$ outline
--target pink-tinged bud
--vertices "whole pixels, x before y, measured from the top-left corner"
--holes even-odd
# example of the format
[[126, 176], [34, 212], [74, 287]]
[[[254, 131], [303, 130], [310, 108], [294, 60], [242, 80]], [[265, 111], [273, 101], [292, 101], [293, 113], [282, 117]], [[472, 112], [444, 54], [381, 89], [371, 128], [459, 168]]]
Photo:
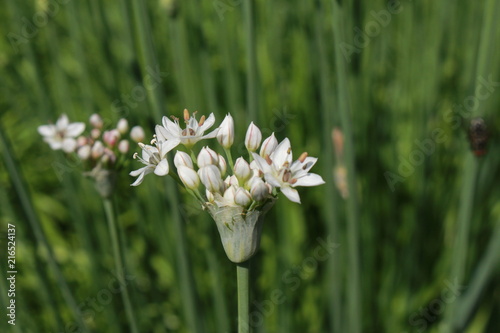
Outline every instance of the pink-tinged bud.
[[193, 169], [183, 165], [180, 165], [177, 169], [177, 170], [179, 177], [185, 186], [189, 189], [194, 190], [198, 189], [198, 188], [200, 184], [200, 180], [198, 174]]
[[89, 119], [89, 123], [95, 128], [97, 129], [101, 129], [103, 126], [103, 121], [101, 117], [97, 114], [92, 114]]
[[234, 173], [238, 179], [242, 182], [244, 182], [250, 178], [252, 174], [252, 172], [248, 163], [241, 157], [239, 157], [236, 161], [234, 167]]
[[121, 135], [125, 134], [129, 129], [128, 121], [126, 119], [122, 118], [118, 121], [116, 129], [118, 130]]
[[120, 133], [118, 130], [114, 129], [112, 130], [103, 132], [103, 140], [108, 146], [113, 147], [115, 146], [120, 138]]
[[252, 152], [256, 151], [260, 145], [262, 138], [262, 134], [259, 128], [258, 128], [252, 121], [247, 130], [245, 140], [245, 145], [247, 149], [248, 150]]
[[143, 128], [140, 126], [135, 126], [131, 129], [130, 136], [135, 142], [140, 143], [138, 142], [143, 142], [145, 138], [145, 134]]
[[88, 141], [88, 138], [83, 136], [79, 136], [76, 141], [77, 142], [77, 146], [80, 147], [87, 145]]
[[193, 169], [193, 163], [190, 156], [186, 153], [181, 151], [177, 151], [175, 156], [174, 157], [174, 165], [175, 165], [177, 169], [181, 166], [183, 166]]
[[225, 118], [219, 127], [216, 138], [220, 145], [226, 149], [228, 149], [233, 145], [234, 139], [234, 122], [232, 116], [228, 113]]
[[232, 175], [233, 176], [227, 176], [224, 182], [227, 186], [239, 186], [239, 184], [238, 180], [236, 176]]
[[85, 160], [86, 160], [90, 157], [91, 153], [91, 147], [88, 145], [83, 145], [78, 149], [77, 153], [80, 159]]
[[91, 152], [91, 154], [92, 158], [97, 160], [99, 158], [103, 155], [104, 151], [104, 146], [102, 142], [100, 141], [96, 141], [92, 147]]
[[227, 170], [227, 165], [226, 161], [222, 155], [218, 154], [218, 162], [219, 168], [221, 172], [221, 175], [224, 176]]
[[122, 153], [122, 154], [126, 154], [129, 151], [130, 145], [128, 140], [121, 140], [118, 145], [118, 151]]
[[255, 201], [260, 201], [264, 199], [269, 195], [269, 191], [268, 188], [261, 178], [257, 178], [252, 179], [250, 183], [251, 183], [251, 187], [250, 192], [252, 196]]
[[116, 156], [114, 152], [110, 149], [105, 147], [104, 150], [103, 156], [101, 160], [103, 163], [114, 164], [116, 161]]
[[272, 153], [278, 145], [278, 142], [274, 135], [274, 131], [267, 139], [265, 139], [262, 145], [260, 152], [260, 156], [264, 157], [264, 158]]
[[197, 157], [197, 164], [199, 168], [202, 168], [208, 165], [218, 165], [219, 161], [218, 160], [218, 154], [214, 151], [207, 147], [203, 147]]
[[243, 207], [246, 207], [251, 203], [252, 199], [252, 198], [249, 192], [245, 189], [241, 187], [236, 191], [236, 193], [234, 199], [235, 203]]
[[198, 170], [198, 174], [201, 181], [208, 191], [213, 192], [219, 192], [223, 185], [223, 180], [222, 182], [220, 171], [217, 166], [213, 165], [206, 165]]
[[94, 139], [94, 140], [99, 138], [101, 134], [101, 133], [100, 129], [95, 128], [91, 130], [91, 138]]

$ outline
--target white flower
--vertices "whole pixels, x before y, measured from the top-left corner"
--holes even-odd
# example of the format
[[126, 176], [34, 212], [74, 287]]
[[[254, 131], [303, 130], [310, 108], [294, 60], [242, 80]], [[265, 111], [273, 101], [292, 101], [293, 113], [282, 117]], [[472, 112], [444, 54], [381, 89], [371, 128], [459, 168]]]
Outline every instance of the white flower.
[[200, 180], [198, 174], [192, 169], [186, 166], [182, 165], [180, 165], [177, 169], [179, 177], [183, 183], [188, 189], [195, 190], [199, 187], [200, 183]]
[[196, 161], [199, 168], [201, 168], [208, 165], [219, 165], [219, 161], [218, 156], [220, 155], [208, 147], [203, 147], [197, 157], [197, 161]]
[[259, 128], [258, 128], [252, 121], [247, 130], [245, 140], [245, 145], [247, 149], [251, 152], [253, 152], [257, 150], [261, 142], [262, 138], [262, 134]]
[[275, 139], [274, 131], [262, 144], [260, 152], [260, 156], [264, 157], [265, 159], [266, 155], [271, 155], [271, 154], [278, 145], [278, 142], [276, 138]]
[[38, 132], [44, 137], [44, 141], [48, 143], [53, 150], [57, 150], [61, 149], [67, 153], [71, 153], [76, 149], [77, 143], [75, 138], [79, 135], [84, 131], [85, 127], [84, 123], [79, 122], [75, 123], [69, 123], [68, 117], [64, 114], [57, 120], [56, 125], [43, 125], [38, 127]]
[[190, 148], [197, 142], [203, 139], [212, 138], [216, 136], [218, 129], [217, 129], [206, 135], [204, 135], [205, 131], [211, 127], [215, 122], [215, 118], [212, 112], [206, 120], [204, 115], [198, 122], [195, 117], [195, 113], [190, 117], [188, 110], [184, 109], [184, 120], [186, 124], [186, 128], [183, 130], [179, 124], [179, 119], [174, 118], [174, 122], [164, 115], [162, 122], [163, 126], [157, 125], [156, 130], [157, 136], [160, 141], [176, 139], [182, 144], [188, 148]]
[[169, 166], [166, 157], [167, 153], [179, 144], [179, 140], [169, 140], [158, 143], [154, 138], [152, 142], [154, 146], [138, 143], [142, 150], [142, 157], [138, 156], [138, 152], [134, 154], [134, 158], [136, 158], [142, 163], [146, 165], [146, 166], [134, 171], [130, 172], [130, 176], [138, 177], [134, 183], [130, 186], [137, 186], [142, 183], [144, 176], [152, 172], [159, 176], [167, 175], [169, 171]]
[[234, 141], [234, 122], [232, 116], [228, 113], [225, 118], [219, 127], [216, 137], [220, 145], [226, 149], [229, 149], [232, 145]]
[[259, 168], [264, 174], [265, 180], [271, 185], [275, 187], [279, 187], [285, 196], [289, 199], [294, 202], [300, 203], [300, 198], [298, 192], [293, 188], [299, 186], [315, 186], [325, 184], [321, 176], [308, 172], [316, 162], [317, 158], [307, 156], [307, 153], [303, 153], [298, 159], [292, 163], [292, 152], [289, 139], [285, 138], [270, 155], [266, 155], [265, 159], [257, 154], [253, 153], [253, 156]]

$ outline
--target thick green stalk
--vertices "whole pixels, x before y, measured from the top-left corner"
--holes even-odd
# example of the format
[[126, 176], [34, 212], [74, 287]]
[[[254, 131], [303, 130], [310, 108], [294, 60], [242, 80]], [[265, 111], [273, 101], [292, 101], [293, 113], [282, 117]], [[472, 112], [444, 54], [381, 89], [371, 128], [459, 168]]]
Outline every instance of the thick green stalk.
[[237, 279], [238, 301], [238, 333], [250, 333], [249, 320], [249, 261], [241, 263], [237, 264]]
[[362, 313], [360, 292], [361, 288], [360, 278], [359, 247], [358, 204], [357, 200], [355, 162], [355, 157], [353, 139], [353, 133], [351, 127], [351, 115], [349, 91], [348, 90], [349, 85], [346, 72], [347, 65], [340, 48], [341, 43], [344, 39], [342, 14], [341, 9], [335, 0], [333, 0], [333, 30], [335, 42], [335, 50], [336, 72], [338, 96], [338, 104], [340, 119], [345, 141], [345, 161], [347, 169], [347, 174], [349, 197], [347, 200], [347, 211], [348, 223], [347, 227], [348, 255], [347, 301], [347, 312], [349, 332], [355, 333], [361, 331]]
[[108, 224], [109, 232], [110, 234], [116, 273], [118, 280], [123, 289], [121, 293], [125, 308], [126, 315], [128, 320], [130, 331], [133, 333], [139, 333], [137, 326], [125, 279], [125, 273], [123, 265], [122, 251], [119, 243], [114, 208], [111, 199], [107, 198], [103, 198], [103, 202]]

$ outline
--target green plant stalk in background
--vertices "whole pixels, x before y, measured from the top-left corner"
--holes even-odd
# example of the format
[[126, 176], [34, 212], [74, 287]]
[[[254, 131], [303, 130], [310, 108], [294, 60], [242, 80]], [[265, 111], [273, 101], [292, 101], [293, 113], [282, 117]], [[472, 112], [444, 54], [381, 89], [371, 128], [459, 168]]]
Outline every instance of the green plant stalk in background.
[[359, 210], [357, 198], [355, 162], [355, 154], [353, 140], [353, 132], [351, 127], [352, 115], [351, 117], [350, 98], [348, 89], [349, 85], [346, 72], [347, 67], [340, 48], [341, 42], [344, 38], [342, 19], [342, 10], [335, 0], [332, 0], [333, 4], [333, 29], [335, 44], [335, 59], [336, 65], [335, 70], [337, 79], [338, 99], [338, 110], [345, 141], [345, 160], [347, 171], [347, 177], [349, 196], [347, 200], [347, 237], [348, 245], [347, 292], [347, 312], [349, 332], [354, 333], [361, 332], [362, 328], [360, 318], [363, 318], [361, 303], [361, 285], [360, 278], [359, 237], [358, 214]]
[[87, 327], [82, 319], [81, 313], [79, 309], [72, 293], [68, 286], [67, 282], [58, 265], [53, 250], [48, 241], [42, 228], [31, 199], [28, 188], [20, 171], [20, 164], [16, 162], [15, 158], [10, 149], [9, 143], [4, 135], [3, 129], [0, 126], [0, 147], [2, 147], [5, 164], [22, 205], [23, 209], [27, 216], [28, 220], [38, 242], [47, 252], [47, 259], [49, 266], [55, 275], [57, 283], [65, 301], [71, 310], [75, 319], [78, 323], [84, 332], [87, 332]]
[[107, 219], [113, 252], [113, 256], [117, 278], [123, 289], [121, 293], [130, 330], [133, 333], [139, 333], [136, 321], [125, 278], [125, 273], [122, 252], [122, 247], [120, 246], [118, 237], [114, 206], [110, 198], [103, 198], [103, 203]]

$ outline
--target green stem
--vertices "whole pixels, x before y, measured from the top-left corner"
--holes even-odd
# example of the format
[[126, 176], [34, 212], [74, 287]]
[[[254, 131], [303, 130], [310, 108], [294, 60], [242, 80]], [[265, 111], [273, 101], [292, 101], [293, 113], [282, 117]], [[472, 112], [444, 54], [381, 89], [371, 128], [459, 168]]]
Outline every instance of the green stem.
[[115, 215], [113, 204], [109, 198], [104, 198], [103, 201], [105, 211], [108, 223], [109, 232], [110, 234], [116, 273], [118, 281], [123, 288], [122, 294], [122, 299], [124, 303], [126, 315], [130, 326], [130, 331], [133, 333], [138, 333], [136, 322], [125, 279], [125, 274], [123, 264], [123, 260], [117, 233], [117, 229]]
[[249, 261], [241, 263], [237, 264], [237, 279], [238, 301], [238, 333], [250, 333], [249, 322]]
[[247, 114], [250, 120], [257, 121], [257, 107], [258, 103], [257, 84], [257, 62], [255, 45], [254, 22], [253, 12], [254, 8], [254, 0], [244, 0], [244, 14], [246, 38], [247, 76], [247, 89], [246, 93], [247, 101], [246, 100], [247, 108]]
[[225, 153], [232, 172], [234, 172], [234, 163], [232, 157], [232, 155], [230, 149], [228, 149], [224, 148]]

